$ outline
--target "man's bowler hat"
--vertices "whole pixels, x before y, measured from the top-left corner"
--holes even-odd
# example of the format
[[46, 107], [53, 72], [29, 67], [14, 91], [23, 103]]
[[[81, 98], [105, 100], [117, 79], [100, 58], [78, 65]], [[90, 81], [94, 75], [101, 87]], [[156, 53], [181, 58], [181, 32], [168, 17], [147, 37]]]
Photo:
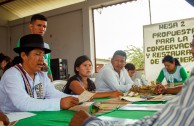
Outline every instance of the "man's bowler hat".
[[31, 34], [23, 36], [20, 40], [20, 47], [13, 48], [15, 49], [13, 50], [17, 53], [20, 53], [25, 50], [29, 48], [38, 48], [43, 49], [45, 54], [48, 53], [52, 52], [51, 51], [51, 50], [45, 47], [44, 44], [43, 37], [41, 35], [37, 34]]

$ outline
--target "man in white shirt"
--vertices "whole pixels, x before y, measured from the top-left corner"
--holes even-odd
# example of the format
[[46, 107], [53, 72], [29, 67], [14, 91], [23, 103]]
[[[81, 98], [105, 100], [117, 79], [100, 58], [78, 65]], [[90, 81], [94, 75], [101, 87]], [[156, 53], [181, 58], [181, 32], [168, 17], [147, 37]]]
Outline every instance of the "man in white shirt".
[[117, 50], [114, 54], [111, 60], [111, 63], [110, 63], [106, 65], [102, 68], [100, 70], [95, 80], [96, 90], [99, 91], [105, 92], [111, 91], [118, 90], [122, 92], [127, 92], [131, 87], [133, 83], [133, 82], [130, 77], [129, 77], [127, 72], [125, 68], [124, 67], [126, 63], [126, 54], [125, 52], [121, 50]]
[[23, 36], [20, 40], [20, 47], [14, 48], [14, 51], [19, 54], [19, 56], [21, 59], [22, 63], [14, 66], [7, 70], [2, 77], [0, 85], [0, 111], [5, 112], [3, 113], [18, 111], [50, 111], [64, 109], [68, 109], [73, 106], [77, 105], [79, 101], [78, 98], [70, 96], [59, 91], [54, 88], [49, 79], [46, 72], [40, 71], [44, 65], [44, 54], [50, 53], [52, 51], [45, 47], [43, 39], [41, 35], [37, 34], [30, 34]]

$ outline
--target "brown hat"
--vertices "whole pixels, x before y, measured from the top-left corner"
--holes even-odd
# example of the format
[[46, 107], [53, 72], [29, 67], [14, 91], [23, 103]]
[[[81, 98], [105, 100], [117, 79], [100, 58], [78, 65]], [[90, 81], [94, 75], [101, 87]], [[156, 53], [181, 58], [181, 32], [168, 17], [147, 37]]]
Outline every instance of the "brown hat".
[[45, 54], [48, 53], [52, 52], [51, 51], [51, 50], [45, 47], [44, 44], [43, 37], [41, 35], [37, 34], [31, 34], [23, 36], [20, 40], [20, 47], [13, 48], [15, 49], [13, 50], [17, 53], [19, 53], [27, 49], [28, 48], [39, 48], [44, 50]]

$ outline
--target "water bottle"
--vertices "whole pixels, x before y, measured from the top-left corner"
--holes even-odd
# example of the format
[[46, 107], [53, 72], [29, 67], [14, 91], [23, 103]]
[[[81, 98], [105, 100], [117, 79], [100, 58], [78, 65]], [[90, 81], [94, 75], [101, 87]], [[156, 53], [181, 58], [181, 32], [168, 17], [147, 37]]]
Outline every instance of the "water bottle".
[[145, 75], [142, 73], [141, 79], [142, 85], [149, 85], [149, 83], [146, 79]]
[[142, 72], [141, 78], [141, 82], [143, 86], [144, 84], [145, 76]]
[[190, 77], [190, 71], [187, 71], [187, 77]]

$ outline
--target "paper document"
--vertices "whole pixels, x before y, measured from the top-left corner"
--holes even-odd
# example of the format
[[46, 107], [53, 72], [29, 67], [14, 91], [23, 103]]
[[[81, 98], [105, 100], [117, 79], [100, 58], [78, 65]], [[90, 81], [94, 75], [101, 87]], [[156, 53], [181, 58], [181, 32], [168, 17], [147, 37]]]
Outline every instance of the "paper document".
[[122, 100], [122, 99], [125, 100], [132, 102], [143, 101], [147, 100], [146, 99], [135, 97], [124, 96], [119, 98]]
[[79, 103], [84, 102], [89, 100], [93, 97], [95, 93], [91, 93], [91, 92], [85, 90], [83, 93], [78, 96], [79, 102]]
[[69, 109], [69, 110], [78, 111], [83, 110], [89, 113], [91, 112], [90, 107], [91, 106], [93, 106], [91, 105], [95, 103], [93, 102], [85, 102], [79, 105], [74, 106], [70, 108]]
[[104, 121], [110, 121], [114, 124], [111, 126], [123, 126], [129, 124], [133, 124], [139, 120], [129, 119], [117, 118], [113, 117], [101, 116], [97, 117]]
[[5, 115], [9, 118], [10, 123], [11, 122], [16, 121], [22, 119], [30, 117], [36, 115], [36, 114], [28, 112], [12, 112]]
[[167, 101], [175, 97], [177, 95], [158, 95], [160, 96], [155, 96], [154, 98], [147, 100], [150, 101]]
[[162, 109], [165, 105], [166, 104], [128, 104], [124, 106], [118, 109], [121, 110], [138, 110], [153, 111], [158, 111]]

